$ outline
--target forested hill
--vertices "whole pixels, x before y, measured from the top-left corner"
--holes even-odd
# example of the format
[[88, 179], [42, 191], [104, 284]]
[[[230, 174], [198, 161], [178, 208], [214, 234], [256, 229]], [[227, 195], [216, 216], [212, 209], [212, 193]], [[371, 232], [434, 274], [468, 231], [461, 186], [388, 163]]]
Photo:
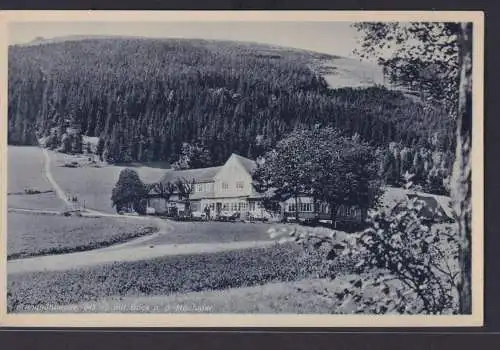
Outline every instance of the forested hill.
[[86, 136], [100, 136], [104, 139], [109, 159], [117, 161], [177, 160], [183, 142], [202, 145], [209, 151], [215, 164], [220, 164], [233, 152], [253, 158], [271, 147], [297, 125], [332, 125], [352, 134], [356, 132], [375, 145], [384, 145], [391, 141], [397, 141], [410, 146], [427, 144], [431, 136], [439, 136], [441, 151], [452, 149], [452, 130], [449, 118], [434, 109], [424, 108], [424, 104], [380, 87], [330, 89], [321, 75], [321, 62], [335, 63], [336, 57], [304, 51], [241, 43], [193, 40], [116, 38], [84, 39], [9, 48], [8, 94], [9, 98], [8, 143], [13, 144], [35, 144], [37, 137], [45, 136], [56, 128], [63, 132], [66, 121], [79, 126]]

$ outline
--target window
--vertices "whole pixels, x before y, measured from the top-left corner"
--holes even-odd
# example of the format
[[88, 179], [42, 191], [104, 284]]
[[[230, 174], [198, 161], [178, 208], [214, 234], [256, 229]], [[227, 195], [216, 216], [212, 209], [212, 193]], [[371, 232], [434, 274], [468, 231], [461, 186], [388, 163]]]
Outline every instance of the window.
[[340, 216], [346, 216], [346, 207], [342, 205], [338, 208], [337, 213], [337, 215]]
[[233, 202], [231, 205], [231, 210], [234, 211], [238, 211], [238, 204], [237, 202]]
[[300, 203], [299, 206], [300, 212], [312, 212], [313, 206], [313, 204], [311, 203]]
[[241, 202], [240, 201], [238, 210], [241, 211], [246, 211], [247, 209], [247, 202]]
[[[299, 203], [298, 206], [298, 211], [301, 212], [313, 212], [313, 203]], [[289, 204], [288, 205], [288, 212], [294, 212], [296, 211], [296, 207], [295, 203], [291, 203]]]
[[326, 203], [321, 203], [320, 208], [320, 212], [323, 213], [328, 213], [328, 207]]
[[203, 190], [204, 184], [197, 184], [196, 187], [196, 192], [203, 192]]
[[250, 211], [254, 211], [256, 206], [254, 205], [257, 203], [253, 202], [249, 202], [248, 205]]
[[238, 191], [242, 191], [244, 188], [244, 182], [240, 181], [236, 183], [236, 188]]
[[201, 207], [200, 209], [200, 203], [198, 202], [192, 202], [192, 210], [196, 212], [196, 211], [200, 211]]
[[227, 191], [229, 188], [229, 187], [228, 183], [224, 182], [223, 182], [221, 186], [223, 191]]

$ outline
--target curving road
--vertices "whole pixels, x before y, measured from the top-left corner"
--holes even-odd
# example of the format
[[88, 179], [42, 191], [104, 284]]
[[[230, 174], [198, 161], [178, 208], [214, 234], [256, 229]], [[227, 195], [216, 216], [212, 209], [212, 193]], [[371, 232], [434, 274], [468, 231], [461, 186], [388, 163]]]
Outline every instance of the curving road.
[[267, 247], [277, 244], [275, 241], [247, 241], [243, 242], [217, 243], [168, 244], [153, 246], [142, 246], [127, 247], [122, 245], [75, 253], [56, 255], [51, 255], [12, 260], [8, 261], [8, 273], [12, 274], [17, 273], [51, 271], [62, 271], [77, 268], [86, 267], [109, 263], [134, 261], [158, 258], [166, 256], [200, 254], [213, 253], [232, 250]]

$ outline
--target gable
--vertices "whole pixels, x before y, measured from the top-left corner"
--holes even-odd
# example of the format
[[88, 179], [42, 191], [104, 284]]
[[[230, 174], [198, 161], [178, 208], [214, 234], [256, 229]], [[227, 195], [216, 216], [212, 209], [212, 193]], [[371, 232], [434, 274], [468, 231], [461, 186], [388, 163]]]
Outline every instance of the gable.
[[240, 180], [251, 181], [251, 173], [247, 169], [237, 158], [232, 156], [228, 160], [220, 169], [215, 176], [215, 180], [224, 180], [226, 179], [235, 181]]
[[232, 158], [236, 159], [237, 162], [250, 174], [252, 174], [254, 170], [255, 170], [257, 166], [256, 162], [252, 160], [238, 155], [233, 153], [230, 159]]
[[[448, 209], [446, 205], [443, 201], [438, 200], [435, 196], [430, 195], [416, 194], [408, 194], [407, 197], [409, 199], [416, 199], [423, 202], [423, 208], [419, 211], [419, 215], [420, 215], [426, 220], [430, 220], [435, 222], [439, 222], [446, 221], [454, 219], [453, 215]], [[404, 203], [398, 203], [392, 210], [393, 213], [397, 213], [406, 209]]]

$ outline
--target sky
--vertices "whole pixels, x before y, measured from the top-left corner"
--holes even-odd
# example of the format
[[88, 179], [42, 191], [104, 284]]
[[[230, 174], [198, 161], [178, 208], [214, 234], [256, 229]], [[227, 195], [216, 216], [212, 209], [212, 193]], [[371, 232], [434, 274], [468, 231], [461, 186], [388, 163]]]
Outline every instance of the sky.
[[349, 22], [19, 22], [9, 24], [8, 31], [9, 44], [18, 44], [28, 42], [39, 36], [49, 39], [55, 37], [73, 35], [112, 35], [175, 38], [191, 38], [248, 41], [305, 49], [347, 57], [355, 57], [352, 52], [356, 48], [357, 32], [351, 27]]

